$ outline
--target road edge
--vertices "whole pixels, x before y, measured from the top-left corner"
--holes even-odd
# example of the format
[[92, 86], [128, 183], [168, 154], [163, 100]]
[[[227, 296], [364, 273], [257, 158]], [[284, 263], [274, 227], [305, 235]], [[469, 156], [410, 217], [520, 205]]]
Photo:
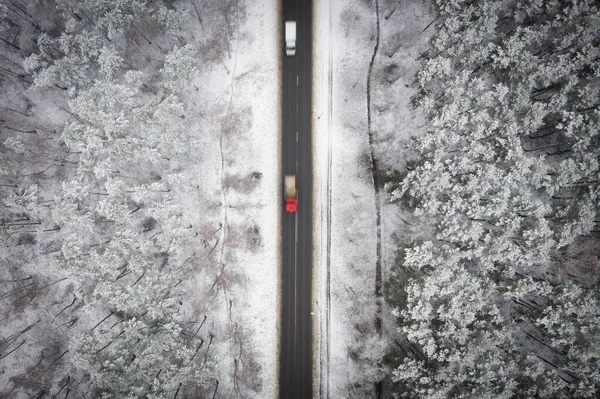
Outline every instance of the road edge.
[[333, 1], [313, 0], [312, 24], [313, 40], [312, 90], [314, 94], [311, 115], [312, 147], [314, 171], [313, 177], [313, 263], [315, 267], [313, 278], [314, 301], [312, 307], [314, 321], [312, 329], [314, 346], [313, 351], [313, 398], [329, 398], [330, 312], [330, 284], [331, 202], [331, 156], [332, 90], [332, 72], [333, 50], [332, 35]]

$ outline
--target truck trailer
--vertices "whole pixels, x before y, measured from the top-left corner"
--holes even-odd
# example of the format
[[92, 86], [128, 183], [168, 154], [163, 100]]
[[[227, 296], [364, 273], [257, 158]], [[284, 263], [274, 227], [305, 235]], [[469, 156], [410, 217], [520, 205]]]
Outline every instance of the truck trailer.
[[286, 53], [287, 56], [294, 56], [296, 52], [296, 21], [285, 21], [285, 31]]
[[297, 183], [296, 179], [296, 175], [284, 175], [284, 186], [285, 208], [286, 212], [291, 213], [295, 213], [297, 210], [297, 200], [298, 192], [296, 183]]

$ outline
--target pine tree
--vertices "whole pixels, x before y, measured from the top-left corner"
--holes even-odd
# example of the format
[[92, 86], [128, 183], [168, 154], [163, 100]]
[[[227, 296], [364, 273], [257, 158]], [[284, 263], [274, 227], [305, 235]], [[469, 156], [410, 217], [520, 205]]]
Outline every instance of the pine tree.
[[551, 277], [554, 269], [566, 267], [554, 261], [557, 253], [591, 231], [598, 211], [600, 127], [597, 66], [599, 32], [594, 27], [600, 11], [593, 1], [573, 3], [547, 2], [521, 4], [505, 1], [485, 1], [476, 3], [439, 2], [438, 29], [418, 77], [419, 92], [413, 102], [429, 117], [429, 131], [412, 144], [417, 156], [414, 169], [409, 171], [400, 184], [388, 184], [394, 200], [406, 202], [412, 210], [435, 221], [437, 231], [431, 241], [406, 246], [388, 286], [388, 298], [394, 306], [400, 332], [408, 341], [406, 353], [393, 375], [404, 397], [561, 397], [567, 395], [592, 398], [600, 380], [592, 365], [598, 363], [597, 341], [576, 331], [597, 331], [597, 319], [587, 312], [586, 302], [595, 304], [598, 295], [588, 286]]

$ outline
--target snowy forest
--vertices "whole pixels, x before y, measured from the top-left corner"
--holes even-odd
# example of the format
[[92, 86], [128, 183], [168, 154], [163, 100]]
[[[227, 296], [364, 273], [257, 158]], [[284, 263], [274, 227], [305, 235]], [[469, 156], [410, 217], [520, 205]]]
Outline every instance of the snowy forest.
[[[279, 53], [278, 4], [269, 1], [213, 0], [0, 0], [0, 398], [267, 398], [276, 396], [278, 240], [278, 181]], [[600, 5], [594, 0], [342, 0], [314, 0], [315, 6], [332, 5], [327, 37], [317, 56], [332, 52], [313, 69], [336, 76], [334, 88], [312, 87], [333, 94], [331, 110], [339, 113], [322, 132], [312, 132], [316, 142], [333, 133], [333, 178], [332, 335], [326, 346], [331, 397], [460, 398], [599, 398], [600, 384]], [[383, 297], [373, 294], [372, 260], [383, 252]], [[373, 186], [381, 190], [381, 226], [374, 221]], [[364, 93], [374, 102], [369, 110], [369, 143], [365, 138]], [[429, 40], [425, 51], [413, 54], [423, 40]]]
[[[244, 203], [244, 218], [240, 217], [238, 192], [249, 193], [261, 186], [263, 174], [252, 162], [236, 170], [232, 137], [240, 144], [248, 140], [239, 130], [252, 131], [248, 108], [234, 98], [234, 85], [248, 86], [242, 79], [251, 72], [254, 86], [264, 84], [270, 64], [250, 65], [235, 52], [236, 46], [247, 48], [252, 37], [241, 35], [248, 11], [242, 1], [57, 0], [51, 1], [1, 0], [0, 5], [0, 83], [1, 87], [0, 192], [0, 268], [2, 325], [0, 329], [0, 398], [177, 398], [269, 396], [271, 369], [260, 375], [262, 361], [256, 357], [249, 318], [247, 307], [236, 293], [254, 278], [238, 270], [238, 253], [245, 253], [246, 267], [252, 266], [252, 255], [261, 249], [264, 238], [254, 220], [264, 195]], [[246, 88], [250, 96], [262, 99], [259, 89]], [[264, 54], [261, 41], [254, 46], [255, 55]], [[263, 299], [265, 305], [275, 311], [274, 301]], [[244, 151], [253, 156], [253, 145], [246, 145]]]
[[388, 172], [385, 186], [400, 211], [418, 216], [419, 224], [432, 227], [431, 234], [400, 243], [384, 291], [397, 325], [397, 334], [385, 358], [397, 398], [597, 398], [600, 391], [600, 219], [598, 212], [600, 189], [600, 9], [596, 1], [438, 0], [428, 49], [418, 57], [422, 65], [413, 84], [416, 92], [411, 104], [426, 115], [425, 132], [416, 136], [401, 155], [407, 158], [406, 169]]

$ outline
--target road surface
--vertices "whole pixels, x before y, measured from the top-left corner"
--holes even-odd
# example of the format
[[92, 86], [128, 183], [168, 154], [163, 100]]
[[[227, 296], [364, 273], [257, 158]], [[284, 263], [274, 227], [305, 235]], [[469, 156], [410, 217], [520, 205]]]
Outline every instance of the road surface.
[[[312, 293], [312, 175], [311, 152], [311, 38], [312, 5], [310, 1], [284, 1], [279, 42], [282, 61], [282, 170], [281, 187], [283, 187], [283, 174], [296, 174], [298, 185], [298, 213], [287, 215], [281, 203], [282, 221], [282, 308], [281, 323], [279, 399], [301, 398], [307, 399], [312, 397], [312, 317], [311, 313]], [[285, 56], [284, 21], [297, 21], [297, 47], [296, 56]]]

